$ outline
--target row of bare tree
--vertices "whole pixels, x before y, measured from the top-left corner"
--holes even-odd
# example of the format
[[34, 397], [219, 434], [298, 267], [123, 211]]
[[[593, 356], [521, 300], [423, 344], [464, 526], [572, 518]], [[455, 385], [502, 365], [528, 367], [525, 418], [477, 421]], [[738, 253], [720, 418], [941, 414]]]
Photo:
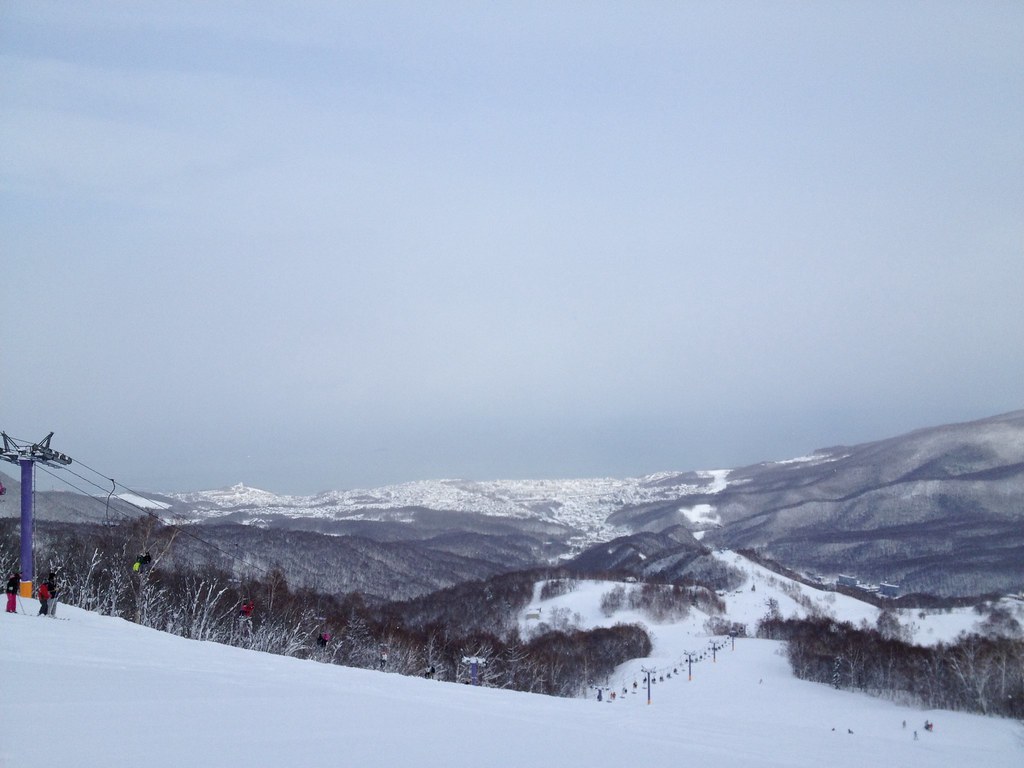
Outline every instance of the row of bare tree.
[[915, 702], [928, 707], [967, 711], [1024, 719], [1024, 643], [1018, 638], [996, 635], [963, 634], [955, 642], [926, 647], [911, 644], [883, 628], [859, 627], [829, 618], [785, 619], [770, 613], [758, 623], [757, 636], [786, 640], [788, 658], [794, 673], [800, 678], [868, 692], [901, 701]]
[[[336, 597], [311, 588], [292, 589], [280, 568], [242, 575], [204, 563], [190, 563], [180, 553], [178, 529], [145, 519], [109, 526], [56, 524], [37, 527], [35, 560], [43, 576], [54, 572], [59, 601], [185, 637], [326, 662], [469, 683], [469, 658], [478, 659], [476, 680], [485, 685], [564, 696], [584, 695], [587, 686], [604, 681], [619, 663], [650, 653], [650, 638], [642, 628], [630, 625], [586, 632], [565, 628], [522, 639], [514, 617], [528, 604], [542, 572], [506, 574], [484, 581], [466, 583], [414, 600], [397, 603], [368, 605], [358, 593]], [[5, 520], [0, 528], [0, 564], [15, 563], [16, 526]], [[240, 607], [251, 599], [255, 605], [251, 618], [242, 616]], [[148, 562], [136, 569], [134, 563], [149, 552]]]
[[645, 583], [631, 586], [617, 585], [601, 597], [601, 610], [608, 617], [624, 609], [639, 611], [652, 620], [660, 623], [680, 620], [689, 615], [690, 608], [694, 607], [710, 615], [717, 615], [725, 612], [726, 607], [724, 601], [712, 590], [706, 587], [697, 585], [684, 586], [676, 584]]

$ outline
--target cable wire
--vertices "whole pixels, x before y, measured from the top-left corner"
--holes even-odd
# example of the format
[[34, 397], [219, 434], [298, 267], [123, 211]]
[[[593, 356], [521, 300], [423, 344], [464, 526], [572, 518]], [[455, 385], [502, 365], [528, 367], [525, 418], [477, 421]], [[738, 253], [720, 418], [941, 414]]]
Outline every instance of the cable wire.
[[[154, 512], [121, 496], [117, 496], [120, 502], [155, 520], [162, 525], [188, 537], [246, 568], [261, 574], [269, 579], [273, 577], [273, 569], [264, 568], [251, 561], [257, 559], [256, 554], [239, 548], [243, 555], [231, 552], [193, 532], [190, 528], [179, 525], [167, 520]], [[76, 459], [75, 463], [114, 486], [109, 490], [72, 469], [67, 465], [51, 465], [78, 478], [83, 482], [95, 488], [101, 493], [107, 494], [105, 513], [107, 520], [111, 510], [125, 519], [135, 519], [133, 515], [110, 505], [111, 497], [118, 486], [138, 498], [148, 500], [146, 494], [139, 492]], [[67, 485], [87, 497], [96, 499], [94, 495], [48, 469], [46, 462], [33, 462], [33, 470], [37, 464], [42, 464], [41, 468], [51, 477]], [[321, 576], [300, 562], [296, 565], [315, 581]], [[29, 442], [16, 438], [10, 438], [19, 442]], [[33, 499], [35, 494], [35, 483], [33, 483]]]
[[[272, 570], [264, 568], [201, 537], [190, 530], [176, 524], [168, 522], [152, 511], [119, 496], [118, 500], [157, 521], [162, 525], [186, 536], [204, 545], [241, 565], [256, 571], [268, 577], [272, 574]], [[64, 483], [82, 494], [91, 498], [95, 498], [92, 494], [69, 481], [55, 474], [43, 465], [42, 470], [55, 479]], [[106, 490], [82, 475], [64, 466], [59, 468], [102, 491]], [[114, 506], [107, 508], [129, 521], [137, 517]], [[121, 487], [140, 498], [146, 497], [111, 478], [104, 478]], [[99, 475], [100, 473], [79, 461], [78, 463], [82, 466]]]

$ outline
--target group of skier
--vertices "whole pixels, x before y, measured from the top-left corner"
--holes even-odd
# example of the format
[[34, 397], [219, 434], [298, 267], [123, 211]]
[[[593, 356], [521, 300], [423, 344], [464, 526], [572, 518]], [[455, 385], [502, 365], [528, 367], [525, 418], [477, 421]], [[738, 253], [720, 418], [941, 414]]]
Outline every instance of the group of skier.
[[[58, 589], [57, 577], [54, 572], [50, 572], [46, 580], [41, 583], [36, 594], [41, 605], [37, 615], [55, 617]], [[12, 571], [6, 583], [6, 613], [17, 613], [17, 599], [21, 582], [21, 571]]]
[[[55, 617], [57, 598], [59, 591], [57, 572], [50, 571], [46, 580], [40, 584], [36, 593], [40, 605], [38, 615]], [[21, 585], [21, 571], [12, 570], [6, 583], [6, 613], [18, 613], [18, 604], [17, 600]], [[239, 608], [237, 617], [240, 630], [251, 635], [255, 601], [251, 598], [244, 598]], [[153, 563], [149, 551], [139, 554], [132, 566], [132, 571], [140, 576], [146, 573]], [[332, 635], [325, 631], [319, 634], [316, 641], [319, 647], [324, 648], [330, 643]], [[381, 645], [378, 661], [378, 665], [381, 670], [385, 669], [388, 660], [387, 649]], [[433, 677], [434, 670], [432, 666], [426, 676]]]
[[[36, 593], [40, 606], [38, 615], [55, 617], [57, 597], [60, 590], [56, 572], [52, 571], [48, 574], [47, 579], [40, 584]], [[17, 613], [17, 600], [21, 586], [21, 572], [17, 570], [11, 570], [5, 587], [6, 601], [6, 613]], [[251, 632], [252, 617], [255, 606], [253, 599], [245, 599], [242, 604], [239, 611], [239, 622], [242, 628]], [[152, 561], [152, 555], [147, 551], [139, 555], [134, 562], [132, 568], [133, 572], [141, 576], [150, 568]]]

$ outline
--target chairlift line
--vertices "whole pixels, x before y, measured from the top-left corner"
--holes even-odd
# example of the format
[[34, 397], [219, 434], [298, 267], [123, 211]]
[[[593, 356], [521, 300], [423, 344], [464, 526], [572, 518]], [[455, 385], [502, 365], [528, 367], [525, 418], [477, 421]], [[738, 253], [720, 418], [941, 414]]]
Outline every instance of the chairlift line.
[[[197, 535], [193, 532], [172, 523], [166, 523], [156, 514], [126, 499], [119, 497], [120, 501], [155, 519], [169, 528], [177, 531], [247, 567], [268, 576], [271, 572], [237, 554], [229, 552]], [[44, 469], [48, 474], [86, 496], [90, 496], [89, 492], [49, 471]], [[68, 470], [78, 478], [100, 490], [106, 492], [101, 486], [78, 473]], [[105, 478], [113, 483], [115, 488], [120, 485], [138, 496], [142, 497], [142, 495], [110, 478]], [[116, 508], [107, 506], [107, 511], [112, 511], [124, 517], [128, 517], [127, 513]], [[80, 465], [101, 476], [99, 472], [79, 462]]]
[[[273, 570], [258, 565], [259, 558], [250, 551], [233, 552], [205, 539], [186, 526], [182, 526], [163, 518], [155, 512], [119, 495], [118, 498], [121, 503], [137, 510], [142, 514], [150, 517], [168, 528], [184, 535], [239, 564], [244, 570], [257, 573], [269, 577]], [[107, 494], [107, 502], [105, 508], [105, 514], [112, 512], [127, 518], [128, 514], [109, 503], [118, 485], [139, 499], [145, 499], [147, 495], [109, 477], [79, 460], [76, 464], [111, 483], [112, 491], [65, 466], [56, 466], [56, 468], [64, 469], [101, 492]], [[44, 465], [45, 472], [86, 496], [93, 495], [64, 478], [46, 470]], [[313, 576], [317, 575], [306, 567], [300, 565], [300, 569]], [[235, 549], [241, 549], [236, 542]]]
[[106, 525], [110, 525], [109, 515], [110, 505], [110, 501], [111, 497], [116, 489], [116, 483], [113, 478], [110, 478], [111, 483], [112, 487], [106, 498], [105, 509], [104, 521]]
[[[0, 452], [0, 459], [21, 465], [22, 505], [21, 528], [21, 572], [29, 578], [20, 583], [20, 594], [25, 597], [32, 597], [32, 576], [34, 572], [32, 538], [33, 527], [32, 512], [34, 492], [33, 471], [36, 464], [41, 464], [48, 474], [87, 496], [91, 494], [46, 469], [50, 467], [65, 469], [72, 464], [72, 458], [50, 447], [52, 431], [41, 441], [32, 443], [10, 437], [6, 432], [0, 431], [3, 446]], [[255, 564], [256, 557], [243, 557], [227, 551], [187, 529], [164, 520], [153, 512], [127, 499], [120, 498], [122, 502], [155, 519], [162, 524], [189, 537], [237, 562], [246, 569], [269, 576], [272, 571]], [[69, 468], [72, 474], [103, 492], [107, 492], [105, 508], [105, 522], [109, 524], [110, 501], [118, 484], [141, 499], [145, 496], [88, 466], [78, 461], [79, 465], [110, 482], [112, 486], [110, 491]], [[114, 511], [122, 515], [126, 514], [114, 507]]]

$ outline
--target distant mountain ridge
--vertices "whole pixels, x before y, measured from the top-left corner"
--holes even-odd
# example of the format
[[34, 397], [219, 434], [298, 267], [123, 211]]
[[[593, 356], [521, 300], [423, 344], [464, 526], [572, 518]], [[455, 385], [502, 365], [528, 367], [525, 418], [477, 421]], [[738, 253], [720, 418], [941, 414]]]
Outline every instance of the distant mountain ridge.
[[[1021, 590], [1024, 579], [1024, 410], [972, 422], [927, 428], [880, 441], [821, 449], [797, 458], [731, 469], [655, 473], [639, 478], [609, 479], [470, 481], [448, 479], [304, 496], [279, 495], [239, 484], [226, 489], [152, 497], [162, 518], [179, 525], [196, 525], [239, 546], [260, 550], [267, 563], [290, 560], [288, 537], [270, 535], [277, 531], [328, 535], [313, 547], [326, 572], [324, 586], [333, 590], [370, 586], [356, 561], [384, 563], [389, 546], [397, 560], [437, 564], [436, 571], [411, 584], [387, 583], [387, 567], [374, 568], [384, 580], [379, 589], [405, 594], [525, 566], [575, 562], [592, 570], [616, 570], [642, 577], [683, 578], [710, 548], [753, 549], [790, 567], [828, 575], [848, 573], [864, 580], [899, 582], [904, 590], [948, 595]], [[101, 499], [52, 492], [36, 495], [40, 519], [103, 519], [112, 513]]]
[[[692, 561], [697, 538], [708, 547], [753, 548], [787, 565], [829, 575], [850, 572], [864, 580], [899, 582], [904, 590], [950, 594], [1021, 589], [1024, 578], [1024, 410], [972, 422], [927, 428], [882, 441], [821, 449], [803, 457], [727, 470], [658, 473], [639, 478], [615, 479], [474, 482], [454, 480], [412, 483], [367, 491], [333, 492], [312, 497], [290, 497], [286, 505], [267, 497], [258, 508], [233, 503], [244, 493], [221, 497], [219, 506], [194, 502], [203, 514], [237, 516], [259, 525], [292, 525], [310, 515], [328, 529], [358, 521], [401, 522], [417, 529], [428, 509], [453, 520], [473, 516], [481, 533], [500, 519], [517, 526], [540, 526], [563, 561], [578, 557], [590, 567], [623, 568], [626, 562], [639, 575], [679, 575], [665, 570], [664, 562]], [[626, 557], [630, 535], [673, 531], [660, 558], [653, 555], [650, 540], [643, 543], [643, 559]], [[616, 556], [600, 557], [604, 543], [616, 541]]]
[[[702, 541], [714, 547], [754, 548], [787, 565], [829, 575], [848, 571], [864, 580], [899, 582], [904, 590], [964, 595], [979, 591], [1019, 591], [1024, 583], [1024, 410], [978, 421], [918, 430], [902, 436], [865, 444], [824, 449], [803, 460], [762, 464], [730, 471], [725, 488], [712, 495], [689, 496], [687, 503], [710, 508], [715, 519]], [[620, 509], [609, 521], [613, 525], [656, 531], [681, 521], [680, 507], [672, 504], [650, 504]]]
[[196, 521], [224, 517], [255, 524], [270, 524], [270, 518], [319, 519], [329, 529], [332, 523], [363, 521], [414, 523], [418, 510], [435, 510], [541, 523], [573, 531], [577, 547], [631, 532], [629, 527], [610, 525], [607, 520], [615, 512], [632, 506], [669, 501], [690, 495], [712, 493], [718, 487], [721, 472], [693, 472], [685, 473], [658, 473], [639, 478], [616, 479], [518, 480], [476, 481], [452, 480], [420, 481], [371, 489], [326, 492], [312, 496], [280, 496], [239, 484], [227, 489], [168, 495], [188, 508]]

